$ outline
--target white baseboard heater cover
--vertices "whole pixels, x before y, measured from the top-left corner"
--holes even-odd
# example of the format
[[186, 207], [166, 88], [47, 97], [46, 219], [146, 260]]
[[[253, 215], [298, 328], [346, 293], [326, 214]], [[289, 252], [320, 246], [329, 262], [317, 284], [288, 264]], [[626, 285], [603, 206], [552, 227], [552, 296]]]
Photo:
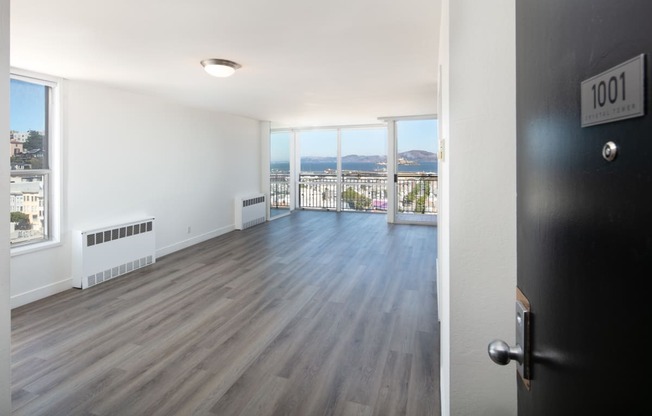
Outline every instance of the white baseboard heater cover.
[[155, 218], [150, 217], [139, 220], [99, 228], [73, 232], [73, 287], [84, 289], [88, 288], [154, 263], [155, 259]]
[[266, 222], [266, 198], [264, 194], [256, 194], [242, 197], [237, 197], [235, 201], [235, 229], [242, 230]]

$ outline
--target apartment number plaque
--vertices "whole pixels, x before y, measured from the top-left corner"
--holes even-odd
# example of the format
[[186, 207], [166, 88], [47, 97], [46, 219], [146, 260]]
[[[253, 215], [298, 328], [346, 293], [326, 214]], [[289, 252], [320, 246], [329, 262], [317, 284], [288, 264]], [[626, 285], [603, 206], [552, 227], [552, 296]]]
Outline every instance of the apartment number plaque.
[[581, 127], [585, 127], [628, 119], [645, 115], [644, 101], [645, 97], [645, 54], [641, 54], [608, 70], [581, 82]]

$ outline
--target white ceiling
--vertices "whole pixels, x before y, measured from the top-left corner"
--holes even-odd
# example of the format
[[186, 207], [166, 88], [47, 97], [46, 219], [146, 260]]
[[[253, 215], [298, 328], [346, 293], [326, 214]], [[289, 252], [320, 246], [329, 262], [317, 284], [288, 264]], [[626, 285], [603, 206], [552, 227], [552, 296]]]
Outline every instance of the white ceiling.
[[[378, 117], [435, 114], [440, 0], [144, 0], [11, 0], [11, 66], [75, 80], [86, 80], [158, 96], [188, 105], [270, 121], [276, 126], [315, 126], [376, 123]], [[213, 78], [203, 71], [199, 61], [207, 58], [222, 58], [238, 62], [243, 66], [230, 78]]]

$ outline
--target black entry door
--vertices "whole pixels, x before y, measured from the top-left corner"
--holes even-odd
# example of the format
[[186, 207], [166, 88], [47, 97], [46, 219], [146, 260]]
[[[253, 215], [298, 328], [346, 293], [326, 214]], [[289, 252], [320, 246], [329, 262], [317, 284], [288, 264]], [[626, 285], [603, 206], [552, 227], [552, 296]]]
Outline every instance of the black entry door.
[[[532, 316], [532, 383], [529, 391], [518, 381], [518, 415], [652, 415], [651, 346], [648, 340], [652, 328], [650, 283], [652, 279], [652, 108], [650, 104], [652, 76], [652, 0], [516, 0], [517, 95], [518, 287], [530, 301]], [[633, 58], [645, 53], [645, 116], [587, 127], [581, 127], [581, 82]], [[602, 154], [604, 145], [612, 140], [618, 152], [613, 161], [607, 161]]]

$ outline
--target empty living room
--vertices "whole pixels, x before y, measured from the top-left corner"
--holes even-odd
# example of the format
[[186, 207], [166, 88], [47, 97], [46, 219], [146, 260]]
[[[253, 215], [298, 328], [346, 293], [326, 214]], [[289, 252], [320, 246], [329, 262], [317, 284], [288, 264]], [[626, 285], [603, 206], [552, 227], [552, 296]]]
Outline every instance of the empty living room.
[[2, 103], [0, 125], [9, 131], [9, 145], [0, 155], [10, 162], [2, 173], [1, 199], [9, 209], [9, 233], [2, 236], [2, 306], [0, 360], [0, 415], [134, 415], [441, 415], [440, 316], [438, 271], [440, 131], [437, 103], [441, 5], [439, 1], [307, 3], [291, 0], [272, 3], [193, 0], [184, 3], [118, 0], [108, 3], [78, 1], [2, 0], [2, 69], [9, 81], [0, 88]]

